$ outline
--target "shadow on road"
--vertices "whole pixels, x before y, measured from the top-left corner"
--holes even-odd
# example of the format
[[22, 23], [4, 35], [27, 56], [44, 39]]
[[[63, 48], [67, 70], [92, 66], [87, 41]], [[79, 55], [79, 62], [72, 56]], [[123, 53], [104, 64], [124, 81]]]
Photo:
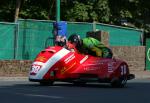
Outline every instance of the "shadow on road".
[[[6, 83], [5, 81], [5, 85], [0, 85], [0, 89], [2, 87], [9, 87], [7, 88], [15, 87], [13, 88], [21, 87], [26, 88], [24, 87], [31, 88], [29, 87], [35, 88], [33, 87], [44, 88], [51, 88], [55, 87], [53, 88], [57, 87], [62, 88], [60, 87], [64, 88], [62, 87], [77, 88], [82, 88], [80, 87], [85, 88], [104, 88], [102, 89], [106, 88], [106, 89], [110, 88], [111, 90], [111, 88], [115, 89], [109, 84], [111, 83], [89, 83], [82, 85], [75, 85], [71, 83], [61, 82], [56, 82], [51, 86], [43, 86], [36, 82], [30, 82], [26, 81], [26, 82], [21, 81], [19, 82], [20, 81], [15, 82], [11, 81], [12, 82], [7, 81]], [[148, 80], [149, 82], [145, 82], [147, 81], [143, 82], [141, 79], [140, 81], [136, 81], [127, 83], [125, 87], [123, 88], [129, 88], [127, 89], [134, 88], [148, 88], [150, 87], [150, 80]]]

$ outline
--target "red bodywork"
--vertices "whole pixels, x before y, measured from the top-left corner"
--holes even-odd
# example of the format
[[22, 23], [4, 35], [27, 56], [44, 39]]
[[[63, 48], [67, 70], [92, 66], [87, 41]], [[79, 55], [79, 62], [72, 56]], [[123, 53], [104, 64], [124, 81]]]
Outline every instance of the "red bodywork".
[[45, 81], [65, 81], [69, 82], [82, 81], [87, 82], [91, 81], [104, 82], [111, 82], [114, 80], [121, 80], [119, 79], [123, 77], [127, 80], [135, 78], [134, 77], [134, 75], [129, 74], [129, 69], [127, 63], [121, 60], [115, 59], [111, 59], [95, 57], [93, 56], [80, 54], [75, 52], [72, 52], [64, 48], [57, 46], [53, 46], [55, 47], [49, 47], [39, 53], [35, 59], [32, 65], [32, 67], [29, 73], [29, 80], [32, 81], [36, 81], [40, 82]]

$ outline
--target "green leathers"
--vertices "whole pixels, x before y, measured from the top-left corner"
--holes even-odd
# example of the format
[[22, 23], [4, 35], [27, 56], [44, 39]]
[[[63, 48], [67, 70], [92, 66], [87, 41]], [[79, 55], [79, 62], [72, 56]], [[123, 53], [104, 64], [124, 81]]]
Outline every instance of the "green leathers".
[[68, 41], [74, 45], [75, 45], [75, 46], [79, 52], [85, 54], [89, 54], [95, 56], [106, 58], [112, 58], [112, 54], [113, 55], [111, 50], [102, 43], [96, 39], [91, 37], [87, 37], [87, 38], [80, 39], [80, 36], [78, 34], [75, 34], [71, 35], [68, 39]]
[[83, 48], [89, 50], [87, 51], [91, 51], [91, 53], [95, 53], [96, 56], [107, 58], [111, 58], [112, 57], [112, 53], [110, 49], [108, 48], [102, 43], [96, 39], [91, 37], [86, 37], [88, 38], [83, 38], [82, 40], [82, 44]]

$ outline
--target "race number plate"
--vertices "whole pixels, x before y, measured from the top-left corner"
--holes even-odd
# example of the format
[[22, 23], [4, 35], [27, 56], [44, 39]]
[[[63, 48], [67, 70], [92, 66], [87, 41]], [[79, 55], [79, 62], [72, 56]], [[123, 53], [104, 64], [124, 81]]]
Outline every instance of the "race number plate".
[[41, 65], [33, 64], [31, 68], [31, 73], [35, 73], [35, 74], [41, 69]]

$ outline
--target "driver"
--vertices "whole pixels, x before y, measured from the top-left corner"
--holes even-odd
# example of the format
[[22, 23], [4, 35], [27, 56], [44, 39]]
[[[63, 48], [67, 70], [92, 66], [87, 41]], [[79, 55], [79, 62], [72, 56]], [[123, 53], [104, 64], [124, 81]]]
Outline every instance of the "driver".
[[76, 34], [71, 35], [68, 39], [68, 41], [70, 41], [77, 49], [80, 53], [84, 53], [84, 54], [88, 53], [95, 56], [106, 58], [112, 58], [113, 55], [111, 50], [98, 40], [94, 38], [90, 37], [85, 37], [87, 38], [80, 39], [80, 36]]

